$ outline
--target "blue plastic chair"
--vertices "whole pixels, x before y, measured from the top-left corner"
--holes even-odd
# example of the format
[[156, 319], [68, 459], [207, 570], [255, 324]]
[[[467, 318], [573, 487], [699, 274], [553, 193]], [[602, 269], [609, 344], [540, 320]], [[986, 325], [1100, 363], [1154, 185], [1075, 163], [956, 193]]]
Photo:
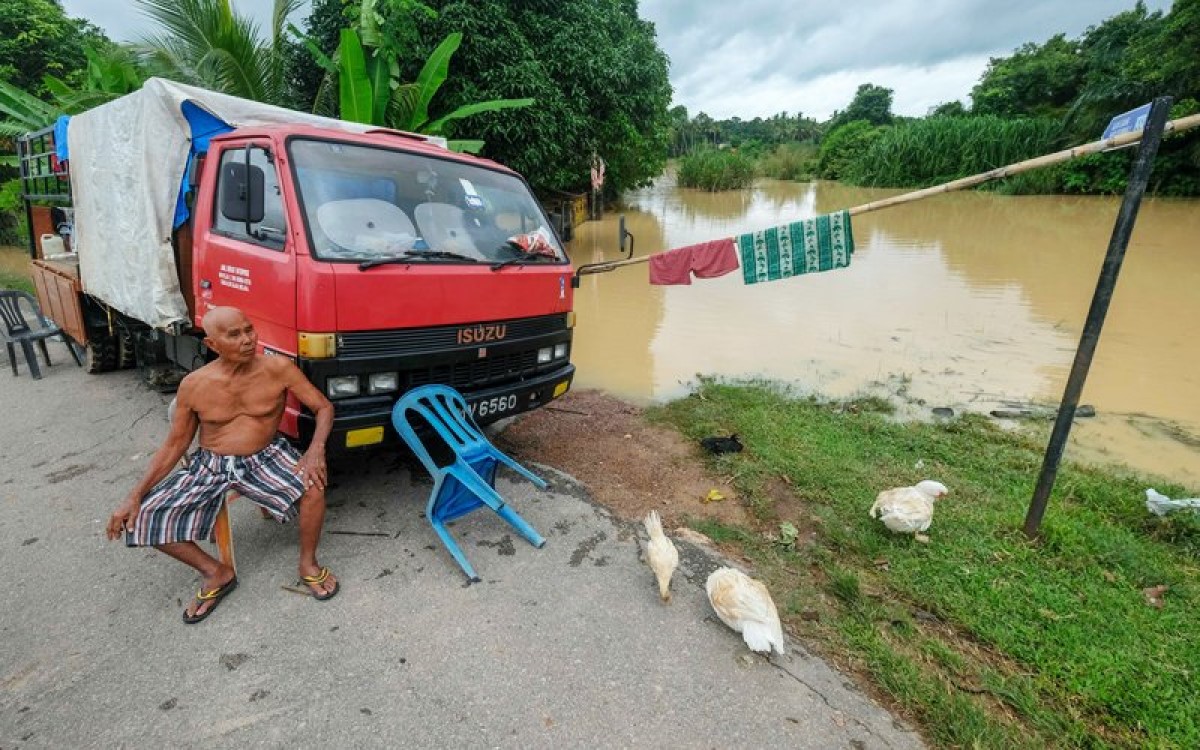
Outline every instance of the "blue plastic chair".
[[[474, 421], [463, 397], [455, 389], [440, 385], [427, 385], [410, 390], [396, 404], [391, 415], [394, 427], [432, 477], [434, 484], [426, 510], [427, 518], [453, 557], [473, 583], [481, 580], [444, 524], [484, 506], [491, 508], [537, 549], [545, 545], [545, 539], [505, 502], [493, 487], [497, 465], [501, 462], [543, 490], [547, 483], [496, 448], [486, 439]], [[453, 451], [453, 462], [445, 466], [438, 465], [412, 423], [413, 413], [423, 418]]]

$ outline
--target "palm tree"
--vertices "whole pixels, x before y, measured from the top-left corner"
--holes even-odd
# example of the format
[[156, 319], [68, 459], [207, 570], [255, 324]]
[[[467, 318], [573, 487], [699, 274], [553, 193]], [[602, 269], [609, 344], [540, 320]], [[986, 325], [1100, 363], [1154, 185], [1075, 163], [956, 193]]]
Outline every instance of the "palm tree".
[[234, 12], [229, 0], [136, 0], [143, 13], [157, 23], [161, 30], [142, 40], [139, 45], [151, 68], [169, 78], [239, 97], [276, 104], [287, 104], [284, 27], [287, 17], [300, 8], [302, 0], [274, 0], [270, 37], [264, 41], [258, 24], [250, 18]]

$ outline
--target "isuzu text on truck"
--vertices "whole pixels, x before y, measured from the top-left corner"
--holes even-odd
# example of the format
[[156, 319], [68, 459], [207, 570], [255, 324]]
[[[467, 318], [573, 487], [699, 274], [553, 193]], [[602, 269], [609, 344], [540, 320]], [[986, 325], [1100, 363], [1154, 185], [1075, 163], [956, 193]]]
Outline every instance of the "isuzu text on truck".
[[[569, 360], [573, 323], [570, 263], [544, 212], [521, 176], [491, 161], [451, 152], [437, 139], [311, 116], [152, 78], [141, 90], [19, 139], [35, 284], [42, 309], [84, 348], [90, 372], [165, 360], [188, 372], [211, 360], [198, 324], [211, 306], [236, 305], [255, 323], [263, 353], [290, 357], [337, 408], [331, 446], [355, 447], [382, 442], [390, 432], [390, 410], [400, 394], [417, 385], [440, 382], [461, 390], [481, 424], [537, 407], [567, 392], [575, 370]], [[305, 441], [314, 424], [299, 403], [288, 401], [281, 428], [288, 436]], [[41, 236], [63, 229], [70, 252], [45, 253]]]

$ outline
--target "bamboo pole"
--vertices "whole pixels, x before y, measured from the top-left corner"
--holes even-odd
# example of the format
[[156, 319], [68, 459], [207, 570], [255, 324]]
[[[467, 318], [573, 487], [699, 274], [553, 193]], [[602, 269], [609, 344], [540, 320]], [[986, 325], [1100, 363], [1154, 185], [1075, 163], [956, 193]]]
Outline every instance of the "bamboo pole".
[[[985, 182], [1010, 176], [1042, 167], [1058, 164], [1072, 159], [1137, 143], [1142, 139], [1142, 131], [1135, 131], [1056, 152], [930, 187], [853, 207], [847, 210], [852, 216], [908, 203], [941, 194], [976, 186]], [[578, 275], [607, 272], [619, 267], [649, 262], [651, 255], [594, 264], [576, 271]], [[1164, 136], [1173, 132], [1181, 132], [1200, 126], [1200, 113], [1167, 122], [1163, 131]]]

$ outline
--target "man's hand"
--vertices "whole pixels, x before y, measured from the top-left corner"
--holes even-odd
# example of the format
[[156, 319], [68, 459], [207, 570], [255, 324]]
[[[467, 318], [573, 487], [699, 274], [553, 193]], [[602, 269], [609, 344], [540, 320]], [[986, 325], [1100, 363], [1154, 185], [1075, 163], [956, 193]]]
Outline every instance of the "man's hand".
[[302, 479], [306, 490], [313, 488], [324, 490], [327, 483], [327, 475], [324, 451], [313, 446], [303, 454], [297, 463], [296, 472]]
[[131, 496], [120, 504], [110, 517], [106, 530], [109, 541], [120, 539], [126, 530], [132, 531], [140, 506], [140, 499], [135, 496]]

